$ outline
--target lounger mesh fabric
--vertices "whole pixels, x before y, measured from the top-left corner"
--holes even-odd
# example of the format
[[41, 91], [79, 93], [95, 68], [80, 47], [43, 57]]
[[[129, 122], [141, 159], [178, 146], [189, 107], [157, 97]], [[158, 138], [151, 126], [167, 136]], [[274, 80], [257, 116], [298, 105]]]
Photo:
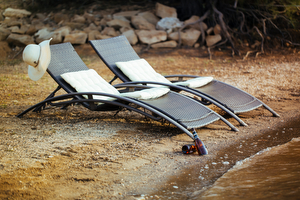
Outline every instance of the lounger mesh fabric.
[[[180, 94], [171, 91], [160, 98], [148, 100], [143, 100], [142, 102], [152, 107], [169, 116], [177, 121], [188, 129], [201, 127], [209, 124], [220, 119], [220, 116], [213, 111], [194, 100], [186, 97]], [[73, 88], [61, 78], [61, 74], [78, 71], [87, 70], [89, 69], [84, 63], [78, 55], [73, 47], [70, 43], [64, 43], [57, 45], [51, 45], [51, 56], [52, 60], [48, 68], [48, 72], [56, 81], [60, 85], [68, 92], [75, 92], [74, 88]]]
[[[201, 87], [196, 88], [197, 92], [214, 100], [222, 105], [234, 113], [240, 113], [249, 111], [258, 108], [264, 104], [256, 98], [245, 92], [237, 88], [220, 81], [214, 80], [209, 83]], [[92, 46], [99, 56], [103, 61], [110, 69], [114, 74], [124, 82], [131, 82], [131, 80], [116, 66], [115, 62], [123, 62], [140, 59], [140, 58], [134, 50], [130, 44], [125, 36], [120, 36], [101, 40], [94, 40], [90, 41]]]

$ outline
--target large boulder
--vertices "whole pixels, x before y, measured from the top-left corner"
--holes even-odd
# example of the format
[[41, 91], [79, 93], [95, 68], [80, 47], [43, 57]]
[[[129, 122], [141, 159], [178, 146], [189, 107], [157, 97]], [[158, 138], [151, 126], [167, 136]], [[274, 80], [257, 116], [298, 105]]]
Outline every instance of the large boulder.
[[27, 17], [31, 15], [31, 12], [28, 11], [24, 9], [17, 9], [11, 8], [7, 8], [3, 13], [3, 14], [5, 17], [20, 18]]
[[137, 30], [136, 32], [140, 41], [143, 43], [147, 44], [151, 44], [159, 42], [164, 41], [167, 39], [167, 33], [165, 31], [157, 30]]
[[172, 17], [177, 18], [177, 12], [175, 8], [166, 6], [157, 2], [155, 7], [156, 13], [156, 15], [162, 18], [168, 17]]

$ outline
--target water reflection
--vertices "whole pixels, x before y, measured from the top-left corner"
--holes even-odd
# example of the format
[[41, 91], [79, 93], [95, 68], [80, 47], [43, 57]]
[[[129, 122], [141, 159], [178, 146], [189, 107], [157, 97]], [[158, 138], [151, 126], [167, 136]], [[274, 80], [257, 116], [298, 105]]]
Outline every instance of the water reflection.
[[265, 151], [243, 161], [238, 162], [236, 166], [221, 177], [213, 186], [213, 187], [201, 194], [198, 199], [266, 199], [300, 199], [300, 138], [297, 138], [286, 144], [272, 148], [269, 148]]

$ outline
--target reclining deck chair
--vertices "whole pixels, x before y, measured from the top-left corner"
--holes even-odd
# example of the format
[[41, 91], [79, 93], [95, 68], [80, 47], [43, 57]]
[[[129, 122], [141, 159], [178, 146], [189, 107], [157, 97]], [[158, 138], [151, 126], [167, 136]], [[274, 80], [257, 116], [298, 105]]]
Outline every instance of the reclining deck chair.
[[[220, 81], [214, 79], [210, 82], [202, 86], [191, 88], [187, 82], [198, 79], [200, 83], [202, 77], [190, 75], [170, 75], [160, 78], [161, 82], [154, 79], [150, 80], [145, 80], [137, 74], [136, 74], [138, 80], [130, 80], [130, 75], [126, 75], [126, 72], [120, 70], [116, 63], [121, 62], [125, 63], [135, 61], [141, 62], [141, 60], [130, 44], [126, 37], [124, 35], [106, 39], [89, 41], [92, 46], [98, 55], [115, 75], [115, 77], [109, 82], [111, 83], [118, 78], [122, 81], [127, 83], [130, 82], [134, 84], [158, 84], [170, 87], [173, 91], [184, 91], [200, 97], [203, 104], [211, 103], [214, 104], [232, 116], [242, 125], [246, 126], [246, 123], [241, 120], [236, 114], [253, 110], [261, 106], [263, 106], [273, 114], [273, 116], [279, 117], [279, 115], [264, 103], [253, 96], [235, 87]], [[179, 78], [175, 81], [170, 81], [166, 78]], [[143, 66], [139, 66], [139, 68], [131, 71], [135, 71], [142, 70]], [[183, 81], [183, 77], [189, 79], [188, 81]], [[138, 66], [137, 62], [134, 66]]]
[[[73, 47], [70, 43], [63, 43], [50, 46], [51, 52], [51, 61], [48, 67], [47, 71], [53, 79], [57, 82], [58, 86], [45, 100], [34, 105], [24, 111], [16, 116], [20, 117], [32, 110], [40, 113], [47, 105], [65, 107], [77, 103], [81, 104], [92, 111], [117, 111], [124, 108], [141, 114], [154, 120], [165, 120], [176, 126], [193, 139], [193, 136], [188, 129], [198, 128], [214, 122], [220, 119], [234, 131], [238, 131], [234, 126], [221, 116], [197, 101], [180, 94], [171, 91], [167, 88], [150, 88], [146, 86], [129, 84], [129, 87], [135, 88], [136, 87], [142, 89], [131, 92], [126, 91], [122, 93], [103, 79], [93, 70], [87, 67], [78, 55]], [[94, 89], [84, 88], [79, 88], [84, 84], [80, 82], [86, 82], [85, 88], [91, 86], [89, 80], [96, 82], [98, 88]], [[55, 93], [62, 88], [68, 93], [66, 94], [55, 96]], [[165, 92], [157, 94], [157, 90], [162, 90]], [[155, 95], [149, 97], [149, 93]], [[100, 78], [100, 83], [97, 82]]]

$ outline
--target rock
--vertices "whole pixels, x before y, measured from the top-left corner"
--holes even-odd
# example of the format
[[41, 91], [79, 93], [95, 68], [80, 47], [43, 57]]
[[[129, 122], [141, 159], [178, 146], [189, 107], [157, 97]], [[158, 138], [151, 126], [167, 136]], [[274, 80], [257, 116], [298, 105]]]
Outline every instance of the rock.
[[11, 31], [11, 33], [24, 34], [26, 33], [29, 27], [30, 26], [23, 25], [19, 28], [18, 26], [14, 26], [9, 28]]
[[[200, 23], [196, 23], [188, 26], [185, 28], [193, 28], [198, 30], [201, 31], [200, 26], [201, 23], [202, 26], [204, 31], [206, 31], [208, 27], [207, 26], [204, 22], [200, 22]], [[193, 23], [200, 19], [200, 17], [198, 16], [193, 15], [191, 18], [185, 21], [184, 20], [184, 25], [191, 23]]]
[[86, 22], [86, 18], [83, 16], [78, 15], [74, 15], [72, 22], [79, 23], [85, 23]]
[[8, 27], [17, 26], [21, 26], [22, 24], [23, 23], [19, 20], [15, 18], [5, 18], [5, 19], [4, 23], [7, 24]]
[[89, 26], [83, 29], [85, 33], [86, 32], [87, 33], [94, 30], [101, 30], [101, 27], [97, 27], [94, 23], [91, 23]]
[[147, 12], [138, 13], [138, 16], [142, 16], [144, 18], [150, 23], [154, 25], [156, 25], [159, 20], [159, 18], [151, 12], [149, 11], [145, 11]]
[[101, 35], [100, 31], [96, 30], [93, 30], [89, 32], [88, 35], [88, 40], [96, 40], [100, 38], [101, 36]]
[[7, 17], [11, 17], [20, 18], [27, 17], [31, 15], [31, 12], [28, 11], [24, 9], [19, 9], [7, 8], [3, 13], [4, 16]]
[[206, 36], [206, 44], [208, 47], [212, 46], [222, 40], [222, 38], [220, 34], [216, 35], [210, 35]]
[[64, 42], [70, 42], [72, 44], [85, 44], [87, 39], [87, 33], [86, 33], [82, 31], [73, 33], [70, 34], [65, 36]]
[[52, 32], [50, 36], [52, 37], [51, 44], [57, 44], [63, 42], [63, 38], [67, 35], [69, 35], [71, 32], [71, 28], [67, 26], [66, 26], [59, 28]]
[[208, 35], [212, 34], [213, 30], [213, 27], [211, 27], [206, 30], [207, 35]]
[[63, 22], [66, 23], [64, 22], [69, 22], [69, 16], [67, 14], [59, 13], [55, 13], [53, 17], [53, 20], [56, 21], [54, 22], [58, 24]]
[[126, 37], [130, 43], [131, 45], [135, 45], [138, 41], [138, 40], [137, 36], [133, 30], [129, 30], [122, 33], [122, 34], [126, 36]]
[[119, 19], [114, 19], [112, 20], [107, 22], [106, 24], [111, 27], [113, 27], [113, 28], [118, 30], [122, 27], [131, 27], [130, 23], [127, 21], [126, 21]]
[[7, 39], [6, 41], [9, 43], [10, 43], [17, 46], [25, 46], [29, 44], [35, 44], [33, 37], [28, 35], [11, 34], [10, 34]]
[[10, 30], [2, 27], [0, 27], [0, 41], [2, 41], [6, 40], [6, 39], [9, 35], [11, 32]]
[[83, 15], [86, 20], [89, 24], [94, 22], [96, 19], [96, 17], [92, 14], [85, 12], [84, 15]]
[[[187, 29], [181, 32], [181, 40], [183, 45], [186, 46], [193, 46], [197, 41], [201, 34], [202, 33], [198, 30], [194, 29]], [[178, 32], [174, 32], [170, 34], [169, 33], [168, 38], [169, 40], [173, 40], [178, 41], [179, 39]]]
[[163, 18], [168, 17], [172, 17], [177, 18], [177, 12], [175, 8], [169, 7], [164, 5], [157, 2], [155, 6], [156, 14], [156, 16]]
[[217, 23], [213, 29], [214, 35], [222, 34], [221, 33], [221, 26], [218, 24]]
[[183, 22], [179, 21], [179, 19], [178, 18], [170, 17], [166, 17], [162, 19], [157, 23], [156, 28], [159, 30], [165, 30], [169, 32], [171, 32], [179, 28], [183, 25]]
[[157, 29], [154, 27], [156, 26], [147, 21], [144, 17], [140, 16], [132, 16], [131, 22], [136, 29], [143, 30], [153, 30]]
[[62, 36], [62, 37], [66, 37], [65, 36], [70, 34], [72, 30], [69, 26], [65, 26], [61, 27], [55, 30], [54, 32], [60, 32]]
[[120, 34], [116, 32], [114, 28], [110, 27], [105, 27], [103, 31], [100, 33], [103, 35], [111, 36], [114, 37], [119, 35]]
[[130, 20], [132, 16], [134, 16], [141, 11], [123, 11], [125, 12], [120, 12], [113, 14], [113, 16], [114, 18], [120, 16], [122, 16]]
[[168, 41], [159, 43], [152, 44], [151, 47], [155, 49], [158, 48], [176, 48], [177, 46], [177, 42], [173, 40], [172, 41]]
[[49, 28], [44, 28], [40, 30], [36, 33], [34, 35], [36, 43], [39, 43], [45, 40], [46, 40], [50, 39], [53, 33], [50, 32]]
[[70, 28], [73, 30], [77, 29], [78, 30], [82, 30], [85, 26], [85, 24], [84, 23], [70, 22], [65, 22], [67, 23], [62, 23], [66, 26], [72, 27]]
[[143, 43], [147, 44], [151, 44], [159, 42], [164, 41], [167, 39], [167, 33], [165, 31], [157, 30], [137, 30], [136, 32], [140, 41]]

